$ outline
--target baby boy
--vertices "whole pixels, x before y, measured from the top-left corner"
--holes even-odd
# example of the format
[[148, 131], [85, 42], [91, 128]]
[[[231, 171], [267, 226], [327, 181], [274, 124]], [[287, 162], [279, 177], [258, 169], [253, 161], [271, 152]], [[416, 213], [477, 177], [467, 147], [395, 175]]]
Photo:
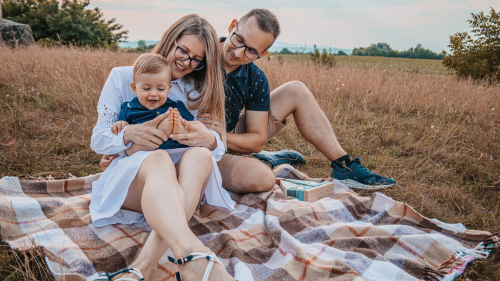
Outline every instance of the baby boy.
[[[131, 82], [131, 88], [136, 96], [132, 101], [123, 103], [121, 109], [117, 122], [112, 125], [111, 130], [114, 134], [118, 134], [126, 126], [130, 124], [139, 124], [149, 121], [162, 114], [168, 111], [171, 114], [156, 127], [169, 135], [189, 132], [181, 123], [182, 118], [188, 121], [192, 121], [194, 117], [188, 110], [183, 102], [179, 101], [174, 101], [168, 98], [168, 94], [172, 86], [171, 81], [171, 74], [169, 65], [165, 58], [157, 54], [152, 54], [148, 53], [140, 56], [135, 62], [133, 70], [133, 82]], [[168, 139], [159, 146], [159, 149], [170, 149], [188, 147], [172, 139]], [[134, 144], [124, 152], [129, 156], [138, 151], [151, 151], [155, 149], [148, 146]]]

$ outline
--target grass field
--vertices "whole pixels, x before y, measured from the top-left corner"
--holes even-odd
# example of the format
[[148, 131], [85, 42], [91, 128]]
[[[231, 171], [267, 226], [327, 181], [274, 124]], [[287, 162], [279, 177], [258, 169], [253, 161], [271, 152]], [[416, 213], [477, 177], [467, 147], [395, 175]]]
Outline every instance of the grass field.
[[[266, 58], [257, 63], [268, 76], [272, 90], [285, 82], [296, 80], [303, 82], [313, 93], [332, 125], [344, 149], [353, 156], [359, 156], [364, 165], [381, 174], [395, 178], [397, 185], [382, 192], [399, 201], [406, 202], [425, 216], [451, 223], [461, 222], [468, 228], [498, 232], [500, 228], [500, 85], [484, 81], [458, 80], [440, 65], [440, 61], [359, 57], [337, 57], [337, 67], [329, 68], [308, 63], [305, 56], [274, 56], [271, 60]], [[60, 178], [83, 176], [100, 171], [98, 164], [100, 157], [89, 148], [91, 132], [97, 119], [96, 108], [101, 89], [111, 69], [116, 66], [131, 65], [139, 54], [71, 49], [47, 49], [15, 50], [0, 48], [0, 176], [16, 176], [27, 175]], [[308, 163], [299, 169], [313, 176], [329, 176], [329, 162], [300, 136], [290, 116], [287, 127], [266, 145], [266, 150], [289, 149], [298, 150], [306, 156]], [[49, 279], [39, 260], [31, 260], [30, 265], [37, 268], [33, 279], [21, 270], [23, 261], [37, 257], [12, 252], [3, 243], [0, 247], [0, 280]], [[474, 262], [459, 280], [500, 280], [500, 251], [496, 251], [488, 261]]]
[[[413, 73], [444, 74], [451, 73], [441, 65], [442, 60], [418, 59], [392, 58], [384, 57], [353, 56], [334, 56], [338, 66], [347, 65], [360, 68], [370, 68], [376, 66], [388, 70], [400, 71]], [[289, 62], [308, 62], [310, 59], [310, 55], [283, 55], [271, 54], [264, 59], [273, 60], [281, 60]]]

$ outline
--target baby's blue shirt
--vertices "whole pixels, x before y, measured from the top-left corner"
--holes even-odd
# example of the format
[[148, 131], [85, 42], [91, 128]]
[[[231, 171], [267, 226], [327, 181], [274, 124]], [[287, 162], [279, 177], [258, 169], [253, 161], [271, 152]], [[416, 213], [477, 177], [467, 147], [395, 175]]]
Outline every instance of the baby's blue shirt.
[[[132, 101], [122, 103], [120, 113], [118, 119], [120, 121], [125, 121], [130, 124], [140, 124], [152, 120], [158, 116], [166, 112], [170, 108], [177, 108], [180, 114], [185, 120], [189, 121], [193, 121], [194, 117], [189, 111], [186, 107], [184, 103], [180, 101], [174, 101], [168, 98], [166, 102], [160, 107], [152, 110], [148, 109], [141, 104], [136, 96]], [[181, 144], [177, 141], [170, 138], [161, 145], [160, 145], [159, 149], [166, 149], [183, 148], [188, 146]]]

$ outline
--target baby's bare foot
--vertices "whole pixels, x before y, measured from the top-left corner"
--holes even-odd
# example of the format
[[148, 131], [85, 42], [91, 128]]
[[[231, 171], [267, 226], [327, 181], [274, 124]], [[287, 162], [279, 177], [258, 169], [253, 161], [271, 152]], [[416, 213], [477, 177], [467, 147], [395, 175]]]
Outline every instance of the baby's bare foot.
[[173, 114], [173, 127], [172, 134], [182, 134], [189, 133], [189, 131], [182, 123], [182, 118], [180, 114], [177, 109], [174, 109]]
[[172, 132], [174, 127], [173, 120], [174, 122], [174, 118], [172, 112], [171, 112], [169, 116], [158, 124], [157, 129], [161, 130], [167, 134], [167, 136], [171, 136], [169, 135], [173, 133]]

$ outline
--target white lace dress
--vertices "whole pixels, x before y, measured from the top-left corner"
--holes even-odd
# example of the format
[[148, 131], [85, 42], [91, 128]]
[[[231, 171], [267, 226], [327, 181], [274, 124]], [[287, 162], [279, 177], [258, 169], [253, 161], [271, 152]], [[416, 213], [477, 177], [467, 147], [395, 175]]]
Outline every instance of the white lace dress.
[[[115, 223], [147, 225], [143, 215], [135, 212], [120, 209], [124, 201], [131, 183], [135, 177], [142, 163], [152, 151], [143, 151], [127, 156], [122, 152], [132, 144], [125, 144], [123, 140], [123, 134], [126, 128], [117, 135], [112, 134], [110, 128], [117, 121], [121, 104], [132, 100], [135, 96], [130, 87], [133, 71], [133, 67], [119, 67], [112, 70], [102, 90], [97, 109], [99, 118], [91, 136], [91, 147], [96, 153], [108, 155], [118, 154], [120, 156], [115, 159], [101, 176], [92, 186], [92, 197], [90, 205], [90, 213], [93, 224], [99, 227]], [[207, 203], [212, 205], [234, 210], [235, 203], [230, 197], [227, 191], [222, 188], [222, 181], [217, 164], [225, 152], [225, 148], [217, 133], [212, 131], [217, 140], [217, 148], [212, 151], [213, 169], [204, 195]], [[188, 92], [192, 97], [199, 94], [194, 90], [193, 80], [182, 79], [172, 80], [172, 88], [169, 93], [169, 98], [173, 100], [179, 100], [187, 104], [187, 96]], [[166, 150], [175, 165], [188, 148]], [[198, 111], [190, 111], [193, 116], [197, 116]]]

